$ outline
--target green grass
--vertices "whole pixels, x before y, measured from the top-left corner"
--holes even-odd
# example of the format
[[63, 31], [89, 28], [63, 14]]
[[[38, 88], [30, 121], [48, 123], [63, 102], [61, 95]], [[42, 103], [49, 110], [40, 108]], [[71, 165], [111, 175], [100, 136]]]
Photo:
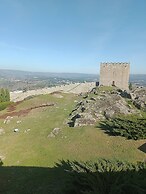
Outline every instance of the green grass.
[[112, 91], [118, 88], [114, 87], [115, 86], [101, 86], [97, 88], [99, 89], [97, 90], [102, 91]]
[[[32, 99], [25, 101], [17, 106], [16, 112], [17, 111], [35, 106], [46, 102], [55, 103], [55, 107], [49, 107], [36, 109], [31, 111], [27, 116], [14, 117], [9, 124], [4, 124], [4, 119], [0, 119], [0, 127], [6, 130], [4, 135], [0, 135], [0, 155], [5, 158], [3, 161], [5, 166], [42, 166], [44, 167], [49, 166], [53, 166], [55, 162], [61, 159], [78, 160], [84, 161], [89, 160], [95, 161], [97, 158], [118, 159], [132, 162], [141, 161], [145, 159], [145, 154], [137, 149], [146, 141], [142, 140], [136, 142], [132, 140], [127, 140], [122, 137], [112, 137], [107, 135], [100, 129], [93, 126], [91, 128], [90, 126], [78, 128], [69, 128], [66, 123], [69, 114], [75, 105], [74, 99], [75, 100], [80, 98], [72, 94], [64, 94], [62, 98], [57, 98], [52, 95], [41, 95]], [[47, 138], [48, 134], [56, 127], [60, 127], [61, 131], [55, 138]], [[15, 128], [19, 128], [20, 132], [16, 133], [12, 132]], [[26, 129], [30, 129], [30, 131], [26, 133], [25, 132]], [[21, 121], [21, 123], [17, 124], [17, 121]]]
[[13, 103], [9, 102], [0, 102], [0, 111], [4, 110], [11, 104]]
[[[25, 101], [17, 105], [15, 112], [26, 109], [31, 107], [38, 106], [44, 103], [54, 103], [55, 107], [48, 107], [35, 109], [28, 113], [28, 115], [18, 117], [14, 116], [9, 124], [4, 124], [4, 119], [0, 119], [0, 127], [5, 130], [5, 134], [0, 135], [0, 156], [4, 164], [0, 169], [0, 193], [11, 194], [20, 193], [24, 194], [41, 193], [49, 193], [52, 187], [54, 192], [50, 194], [62, 194], [61, 189], [64, 185], [65, 179], [64, 168], [60, 167], [56, 169], [54, 166], [59, 160], [82, 161], [89, 161], [96, 162], [98, 158], [115, 159], [131, 162], [143, 161], [145, 158], [145, 153], [141, 152], [138, 148], [145, 143], [145, 140], [140, 140], [136, 141], [132, 140], [127, 140], [123, 137], [115, 137], [105, 134], [103, 130], [95, 126], [91, 126], [72, 128], [68, 127], [67, 123], [69, 114], [75, 106], [77, 102], [75, 100], [81, 101], [80, 97], [73, 94], [61, 94], [64, 98], [58, 98], [53, 95], [41, 95]], [[49, 133], [56, 127], [60, 127], [61, 131], [55, 138], [48, 138]], [[6, 113], [8, 109], [6, 109], [0, 112], [0, 116]], [[16, 128], [21, 129], [17, 134], [12, 131]], [[30, 131], [25, 132], [26, 129], [30, 129]], [[21, 123], [17, 123], [17, 121], [21, 121]]]

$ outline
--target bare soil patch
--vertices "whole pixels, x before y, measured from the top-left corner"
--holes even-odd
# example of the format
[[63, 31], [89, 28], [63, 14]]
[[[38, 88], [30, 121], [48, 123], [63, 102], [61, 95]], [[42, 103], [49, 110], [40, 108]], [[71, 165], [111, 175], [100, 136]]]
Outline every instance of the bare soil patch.
[[[15, 106], [13, 106], [10, 110], [9, 108], [9, 113], [7, 113], [3, 115], [0, 116], [0, 119], [6, 119], [9, 115], [11, 117], [18, 116], [18, 117], [22, 116], [26, 116], [31, 110], [41, 108], [52, 106], [56, 105], [53, 103], [42, 104], [38, 106], [31, 107], [27, 109], [21, 110], [17, 112], [13, 112], [16, 108], [16, 106], [19, 104], [16, 105], [16, 102], [15, 105]], [[19, 101], [18, 103], [20, 103]], [[11, 109], [11, 113], [10, 111]]]
[[16, 110], [16, 106], [23, 102], [24, 101], [19, 101], [15, 103], [14, 103], [9, 106], [8, 105], [7, 112], [12, 112]]

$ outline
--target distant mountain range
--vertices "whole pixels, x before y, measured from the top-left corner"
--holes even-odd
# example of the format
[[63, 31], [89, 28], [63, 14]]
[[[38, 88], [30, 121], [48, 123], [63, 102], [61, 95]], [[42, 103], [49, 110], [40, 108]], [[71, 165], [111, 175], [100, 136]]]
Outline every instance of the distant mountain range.
[[97, 80], [97, 74], [91, 74], [75, 73], [59, 73], [43, 72], [32, 72], [28, 71], [12, 70], [7, 70], [1, 69], [0, 72], [0, 78], [6, 78], [11, 79], [9, 78], [20, 79], [26, 79], [31, 77], [32, 79], [32, 77], [47, 78], [53, 77], [62, 78], [91, 78], [95, 79], [96, 78]]
[[[99, 78], [99, 74], [93, 74], [77, 73], [63, 73], [47, 72], [34, 72], [28, 71], [14, 70], [0, 69], [0, 78], [19, 78], [23, 79], [24, 78], [37, 76], [38, 77], [52, 77], [69, 78], [84, 78], [89, 77], [98, 79]], [[130, 76], [130, 80], [132, 81], [137, 79], [138, 80], [146, 80], [146, 74], [131, 74]]]

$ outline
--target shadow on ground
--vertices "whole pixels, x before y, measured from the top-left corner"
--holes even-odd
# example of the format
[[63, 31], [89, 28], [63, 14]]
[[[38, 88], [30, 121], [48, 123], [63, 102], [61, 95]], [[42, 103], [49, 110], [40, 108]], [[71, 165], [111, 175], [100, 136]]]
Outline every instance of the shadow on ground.
[[114, 135], [113, 130], [111, 126], [106, 123], [106, 121], [103, 121], [99, 123], [97, 127], [98, 128], [99, 128], [104, 131], [104, 133], [109, 135], [110, 136], [115, 136], [115, 133]]
[[138, 149], [143, 152], [146, 153], [146, 143], [142, 145], [138, 148]]
[[146, 119], [144, 118], [139, 118], [135, 116], [127, 118], [122, 116], [121, 117], [117, 117], [105, 120], [100, 122], [97, 127], [103, 130], [104, 130], [105, 133], [111, 136], [121, 136], [126, 138], [127, 139], [139, 140], [140, 139], [146, 139]]
[[10, 167], [0, 166], [0, 193], [3, 194], [118, 194], [146, 194], [146, 166], [144, 163], [139, 165], [138, 167], [118, 162], [112, 163], [109, 161], [103, 160], [97, 163], [91, 164], [74, 162], [66, 161], [61, 161], [52, 168], [36, 167], [18, 167], [14, 166]]

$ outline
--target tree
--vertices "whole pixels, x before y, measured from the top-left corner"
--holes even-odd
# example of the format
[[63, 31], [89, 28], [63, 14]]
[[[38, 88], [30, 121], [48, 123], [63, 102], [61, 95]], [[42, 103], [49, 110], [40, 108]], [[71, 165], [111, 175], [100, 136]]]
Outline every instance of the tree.
[[129, 86], [129, 90], [132, 90], [133, 86], [132, 88], [132, 83], [130, 83]]
[[8, 103], [10, 100], [10, 93], [8, 89], [5, 89], [5, 99]]
[[9, 102], [10, 100], [10, 93], [8, 89], [1, 88], [0, 91], [0, 102]]
[[106, 130], [107, 133], [111, 135], [118, 136], [122, 136], [127, 138], [128, 139], [132, 139], [136, 140], [141, 139], [146, 139], [146, 118], [144, 117], [140, 117], [136, 115], [134, 117], [134, 115], [132, 116], [126, 116], [116, 117], [109, 120], [104, 121], [100, 123], [102, 129]]
[[1, 102], [5, 102], [5, 92], [4, 88], [1, 88], [0, 92], [1, 98]]

